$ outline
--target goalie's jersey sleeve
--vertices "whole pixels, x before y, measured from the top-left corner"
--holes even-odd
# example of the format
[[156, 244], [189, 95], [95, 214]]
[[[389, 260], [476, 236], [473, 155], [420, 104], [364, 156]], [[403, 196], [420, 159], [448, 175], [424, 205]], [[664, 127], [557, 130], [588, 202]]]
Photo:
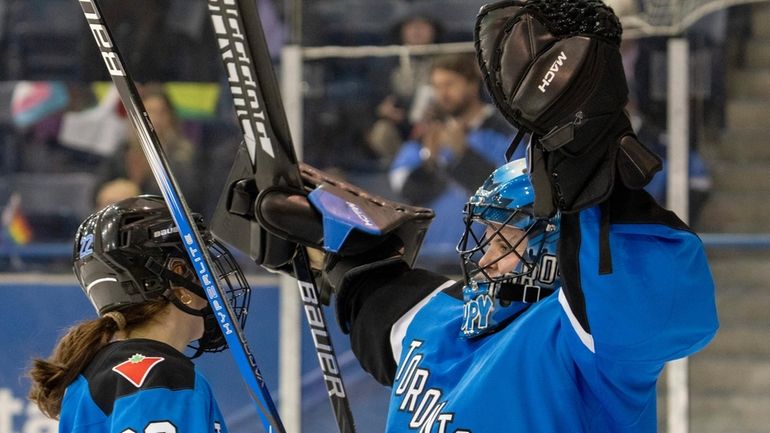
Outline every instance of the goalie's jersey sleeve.
[[574, 214], [562, 215], [558, 257], [563, 290], [558, 295], [565, 312], [565, 326], [574, 330], [579, 342], [574, 354], [588, 353], [621, 362], [662, 362], [686, 356], [705, 346], [715, 334], [718, 327], [715, 299], [715, 288], [701, 240], [672, 212], [661, 208], [647, 192], [627, 189], [619, 182], [608, 202]]
[[67, 388], [63, 401], [59, 427], [61, 433], [226, 433], [222, 415], [215, 401], [208, 383], [196, 370], [193, 363], [177, 350], [161, 342], [142, 339], [131, 339], [111, 343], [99, 352], [80, 376]]

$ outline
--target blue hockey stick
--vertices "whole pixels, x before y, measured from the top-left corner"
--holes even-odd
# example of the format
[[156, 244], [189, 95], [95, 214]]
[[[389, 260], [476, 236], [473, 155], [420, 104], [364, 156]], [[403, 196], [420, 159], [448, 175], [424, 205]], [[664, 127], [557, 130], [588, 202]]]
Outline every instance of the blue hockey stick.
[[95, 0], [78, 0], [100, 51], [108, 71], [117, 89], [131, 121], [139, 136], [141, 145], [179, 231], [190, 259], [194, 266], [209, 302], [217, 317], [219, 325], [242, 376], [257, 406], [260, 418], [266, 430], [270, 433], [284, 433], [285, 429], [264, 381], [240, 327], [234, 319], [235, 315], [215, 277], [212, 273], [211, 259], [204, 242], [193, 221], [190, 211], [171, 172], [167, 159], [134, 84], [127, 71], [98, 5]]

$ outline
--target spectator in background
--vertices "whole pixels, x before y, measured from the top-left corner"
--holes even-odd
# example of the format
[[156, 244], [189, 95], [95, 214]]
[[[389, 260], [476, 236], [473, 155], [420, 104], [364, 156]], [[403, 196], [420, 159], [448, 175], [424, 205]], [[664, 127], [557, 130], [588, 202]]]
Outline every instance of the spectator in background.
[[[430, 59], [425, 57], [412, 57], [408, 63], [403, 63], [393, 70], [389, 78], [392, 91], [392, 97], [397, 98], [398, 102], [408, 104], [421, 88], [429, 86]], [[427, 45], [442, 42], [443, 26], [436, 20], [426, 15], [416, 14], [402, 19], [395, 27], [395, 31], [398, 36], [397, 40], [400, 45], [409, 46]]]
[[[194, 145], [185, 137], [181, 124], [168, 95], [160, 84], [151, 84], [143, 87], [140, 91], [145, 107], [173, 171], [174, 176], [178, 182], [187, 201], [194, 210], [200, 209], [199, 197], [201, 189], [199, 180], [196, 176], [196, 154]], [[137, 135], [132, 132], [127, 142], [105, 165], [102, 178], [107, 182], [116, 179], [125, 179], [134, 183], [142, 194], [160, 194], [160, 190], [153, 175]], [[100, 188], [97, 197], [102, 193]]]
[[[401, 144], [408, 135], [412, 125], [416, 122], [425, 105], [430, 98], [431, 90], [429, 78], [431, 59], [424, 57], [416, 57], [412, 56], [391, 70], [389, 77], [389, 93], [376, 108], [377, 119], [370, 130], [367, 139], [370, 147], [381, 160], [389, 164], [397, 152]], [[408, 46], [425, 45], [440, 42], [443, 29], [439, 22], [424, 14], [413, 14], [399, 20], [393, 30], [393, 39], [397, 44]]]
[[[437, 57], [430, 67], [430, 81], [434, 94], [433, 101], [423, 118], [415, 127], [415, 138], [404, 143], [396, 156], [389, 173], [391, 187], [411, 204], [434, 208], [437, 218], [426, 235], [424, 251], [453, 249], [459, 236], [464, 229], [462, 218], [456, 217], [462, 210], [467, 198], [493, 169], [505, 163], [505, 153], [516, 132], [496, 109], [482, 100], [480, 93], [481, 77], [473, 54], [456, 54]], [[513, 158], [522, 158], [526, 146], [520, 146]]]

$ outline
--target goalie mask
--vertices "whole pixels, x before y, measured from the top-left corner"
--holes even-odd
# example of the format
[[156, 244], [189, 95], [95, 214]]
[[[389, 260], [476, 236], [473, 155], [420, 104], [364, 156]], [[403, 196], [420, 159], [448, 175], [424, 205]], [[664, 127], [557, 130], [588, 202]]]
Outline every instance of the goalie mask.
[[527, 172], [525, 159], [520, 159], [509, 163], [495, 170], [492, 174], [470, 199], [465, 208], [466, 229], [458, 246], [465, 282], [463, 293], [465, 304], [461, 336], [471, 338], [489, 333], [512, 321], [529, 304], [534, 303], [554, 292], [559, 286], [556, 250], [559, 233], [559, 218], [538, 218], [533, 214], [534, 191]]
[[[151, 300], [163, 297], [186, 313], [202, 317], [204, 321], [204, 335], [191, 347], [196, 350], [195, 358], [203, 352], [216, 352], [226, 349], [226, 343], [210, 305], [197, 311], [182, 303], [173, 292], [172, 287], [183, 287], [206, 300], [206, 296], [189, 261], [176, 226], [163, 199], [156, 196], [138, 196], [110, 205], [88, 217], [80, 226], [76, 234], [73, 256], [74, 272], [83, 290], [100, 316]], [[244, 326], [250, 299], [250, 289], [239, 267], [225, 247], [212, 239], [199, 214], [193, 214], [193, 218], [205, 242], [212, 260], [213, 269], [241, 327]], [[183, 276], [170, 270], [181, 261], [187, 266]]]

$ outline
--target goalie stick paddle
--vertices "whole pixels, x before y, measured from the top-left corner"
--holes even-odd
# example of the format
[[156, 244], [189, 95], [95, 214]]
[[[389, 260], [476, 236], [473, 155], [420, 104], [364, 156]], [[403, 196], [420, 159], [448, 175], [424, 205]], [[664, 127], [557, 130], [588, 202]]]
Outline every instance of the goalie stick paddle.
[[234, 319], [235, 315], [224, 294], [212, 272], [211, 259], [202, 238], [193, 221], [190, 211], [172, 174], [166, 157], [133, 82], [126, 69], [96, 0], [78, 0], [99, 49], [108, 71], [115, 85], [132, 124], [139, 136], [141, 145], [178, 229], [188, 255], [194, 266], [209, 302], [217, 317], [219, 325], [242, 376], [257, 406], [260, 418], [267, 432], [285, 433], [285, 429], [240, 327]]
[[[303, 184], [293, 146], [289, 129], [255, 1], [251, 0], [207, 0], [217, 42], [227, 75], [239, 124], [243, 133], [258, 191], [277, 185], [287, 186], [299, 191], [303, 191]], [[333, 348], [325, 317], [319, 302], [319, 291], [315, 284], [305, 248], [297, 245], [297, 252], [292, 261], [306, 315], [334, 414], [341, 433], [355, 433], [353, 418], [337, 358]]]

